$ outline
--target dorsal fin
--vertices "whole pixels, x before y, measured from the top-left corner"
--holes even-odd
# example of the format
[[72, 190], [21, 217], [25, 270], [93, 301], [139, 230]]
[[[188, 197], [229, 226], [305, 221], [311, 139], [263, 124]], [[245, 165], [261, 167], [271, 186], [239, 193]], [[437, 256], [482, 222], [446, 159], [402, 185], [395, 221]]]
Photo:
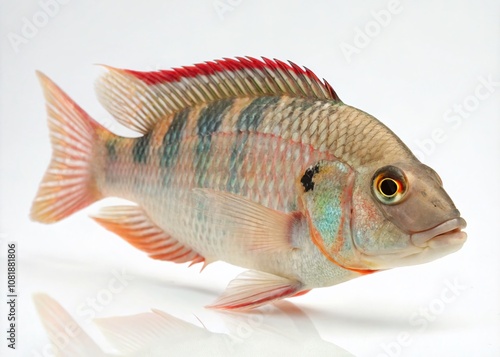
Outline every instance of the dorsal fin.
[[179, 111], [187, 107], [226, 98], [265, 96], [266, 95], [286, 95], [305, 98], [328, 99], [341, 102], [339, 98], [331, 86], [325, 80], [321, 81], [313, 72], [306, 68], [302, 68], [290, 61], [286, 63], [275, 59], [271, 60], [263, 57], [261, 60], [250, 57], [238, 57], [234, 59], [227, 58], [173, 69], [148, 72], [143, 72], [106, 67], [109, 71], [96, 82], [96, 89], [99, 100], [106, 109], [122, 124], [131, 129], [146, 134], [155, 123], [168, 115]]

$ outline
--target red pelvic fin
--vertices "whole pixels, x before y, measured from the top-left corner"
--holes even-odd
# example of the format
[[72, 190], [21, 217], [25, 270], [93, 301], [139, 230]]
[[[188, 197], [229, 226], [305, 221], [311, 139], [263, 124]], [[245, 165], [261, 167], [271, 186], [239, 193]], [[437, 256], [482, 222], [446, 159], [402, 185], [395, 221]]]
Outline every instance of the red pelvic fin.
[[227, 288], [221, 296], [211, 305], [206, 307], [217, 309], [228, 310], [241, 310], [254, 308], [274, 301], [293, 296], [301, 291], [302, 283], [290, 279], [259, 271], [246, 271], [230, 282]]

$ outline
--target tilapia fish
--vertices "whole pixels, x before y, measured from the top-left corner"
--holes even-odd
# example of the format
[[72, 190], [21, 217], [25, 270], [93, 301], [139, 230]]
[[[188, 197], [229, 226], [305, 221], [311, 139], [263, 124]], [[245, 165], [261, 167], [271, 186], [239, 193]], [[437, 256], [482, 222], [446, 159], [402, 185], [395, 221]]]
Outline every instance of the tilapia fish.
[[104, 207], [93, 217], [98, 223], [156, 259], [182, 263], [209, 263], [220, 260], [249, 269], [230, 283], [222, 295], [211, 307], [223, 309], [242, 309], [255, 307], [282, 298], [300, 295], [314, 288], [329, 286], [380, 270], [427, 262], [458, 250], [466, 240], [465, 222], [444, 189], [439, 175], [419, 161], [396, 135], [371, 115], [343, 103], [329, 84], [304, 67], [276, 60], [242, 57], [213, 61], [169, 70], [142, 72], [106, 67], [106, 72], [96, 82], [99, 101], [119, 123], [138, 133], [139, 138], [116, 136], [94, 120], [43, 74], [38, 74], [45, 94], [53, 156], [31, 210], [31, 219], [46, 223], [56, 222], [100, 199], [111, 196], [128, 199], [137, 205]]

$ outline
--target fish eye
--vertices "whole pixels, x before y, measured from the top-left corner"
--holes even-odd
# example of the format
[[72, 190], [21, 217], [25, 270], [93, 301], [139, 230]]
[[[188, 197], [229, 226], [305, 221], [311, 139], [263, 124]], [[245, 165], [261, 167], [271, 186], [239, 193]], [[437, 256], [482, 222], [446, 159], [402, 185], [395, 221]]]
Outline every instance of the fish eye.
[[385, 178], [381, 180], [380, 181], [378, 185], [378, 191], [383, 195], [386, 197], [390, 198], [396, 195], [399, 189], [400, 183], [397, 181], [391, 178]]
[[376, 171], [373, 177], [372, 190], [375, 196], [381, 203], [388, 204], [395, 204], [401, 201], [407, 191], [407, 181], [403, 171], [396, 167], [392, 166], [385, 166]]

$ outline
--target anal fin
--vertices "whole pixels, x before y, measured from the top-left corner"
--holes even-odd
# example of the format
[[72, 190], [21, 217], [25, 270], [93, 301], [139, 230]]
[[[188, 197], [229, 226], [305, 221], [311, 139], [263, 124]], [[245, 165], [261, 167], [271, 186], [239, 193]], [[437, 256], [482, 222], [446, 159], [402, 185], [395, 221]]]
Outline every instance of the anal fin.
[[235, 279], [231, 281], [222, 295], [212, 305], [206, 306], [210, 308], [225, 310], [241, 310], [254, 308], [283, 298], [301, 295], [303, 285], [301, 282], [263, 272], [249, 270], [238, 275]]
[[205, 258], [190, 248], [184, 245], [159, 228], [147, 215], [140, 206], [116, 206], [104, 207], [95, 215], [91, 216], [94, 220], [110, 231], [118, 235], [135, 247], [149, 254], [150, 257], [154, 259], [171, 261], [177, 263], [183, 263], [191, 261], [193, 264], [205, 261]]

